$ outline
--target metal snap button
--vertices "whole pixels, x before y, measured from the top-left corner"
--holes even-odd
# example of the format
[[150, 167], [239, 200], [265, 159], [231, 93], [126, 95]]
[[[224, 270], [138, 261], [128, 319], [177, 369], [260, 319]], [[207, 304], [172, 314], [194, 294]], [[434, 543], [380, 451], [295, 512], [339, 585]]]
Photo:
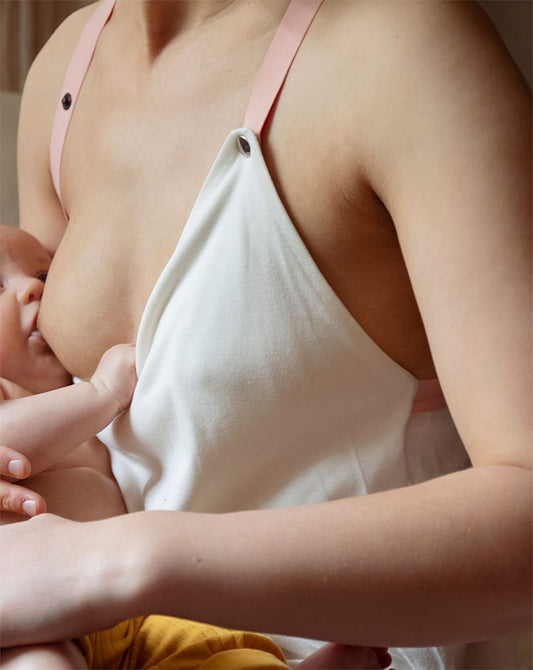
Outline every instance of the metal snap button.
[[239, 136], [238, 139], [238, 147], [240, 152], [244, 155], [248, 157], [251, 155], [251, 148], [249, 143], [246, 137], [244, 136]]
[[71, 106], [72, 102], [72, 97], [70, 93], [66, 93], [61, 100], [64, 110], [68, 110]]

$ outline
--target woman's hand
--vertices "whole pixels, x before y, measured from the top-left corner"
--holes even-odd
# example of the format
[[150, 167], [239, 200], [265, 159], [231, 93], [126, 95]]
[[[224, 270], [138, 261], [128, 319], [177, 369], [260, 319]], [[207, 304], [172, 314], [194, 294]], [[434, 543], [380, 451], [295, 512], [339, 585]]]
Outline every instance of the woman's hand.
[[31, 467], [29, 459], [10, 448], [0, 445], [0, 476], [9, 480], [0, 479], [0, 514], [7, 512], [31, 517], [46, 512], [46, 502], [40, 495], [22, 486], [12, 483], [15, 480], [25, 479], [30, 475]]
[[7, 647], [58, 641], [109, 627], [130, 616], [121, 604], [131, 599], [131, 588], [124, 582], [128, 579], [121, 567], [127, 556], [128, 547], [117, 548], [117, 527], [113, 519], [92, 523], [79, 523], [44, 513], [23, 523], [16, 523], [0, 528], [0, 543], [3, 549], [0, 553], [0, 647]]

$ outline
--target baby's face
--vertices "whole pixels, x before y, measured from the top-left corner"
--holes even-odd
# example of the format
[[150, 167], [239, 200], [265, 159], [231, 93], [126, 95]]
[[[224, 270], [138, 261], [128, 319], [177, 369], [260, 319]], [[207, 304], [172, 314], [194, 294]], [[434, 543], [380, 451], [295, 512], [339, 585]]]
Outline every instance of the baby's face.
[[19, 385], [33, 393], [38, 393], [67, 385], [70, 381], [70, 377], [53, 353], [37, 328], [37, 319], [40, 307], [44, 284], [51, 261], [51, 256], [43, 246], [32, 236], [16, 228], [0, 225], [0, 376]]

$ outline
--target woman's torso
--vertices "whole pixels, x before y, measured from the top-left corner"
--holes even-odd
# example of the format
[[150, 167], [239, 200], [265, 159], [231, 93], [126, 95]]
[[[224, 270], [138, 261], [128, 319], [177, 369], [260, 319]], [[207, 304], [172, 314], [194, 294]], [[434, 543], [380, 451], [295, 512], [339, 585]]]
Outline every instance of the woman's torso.
[[[266, 171], [254, 142], [251, 162], [240, 158], [231, 131], [242, 126], [252, 84], [287, 3], [234, 5], [204, 26], [177, 36], [148, 67], [113, 17], [101, 37], [75, 109], [64, 149], [61, 188], [70, 220], [49, 276], [41, 311], [41, 329], [65, 366], [78, 376], [88, 377], [105, 348], [120, 341], [138, 340], [139, 381], [131, 408], [103, 436], [113, 453], [113, 466], [130, 511], [144, 508], [212, 511], [301, 504], [406, 485], [466, 466], [468, 461], [447, 410], [410, 415], [418, 380], [435, 376], [431, 356], [391, 218], [376, 194], [380, 184], [369, 185], [373, 148], [372, 98], [377, 75], [368, 49], [379, 27], [366, 3], [326, 3], [320, 10], [294, 62], [278, 102], [261, 135]], [[225, 203], [236, 197], [235, 218]], [[271, 208], [275, 216], [271, 221], [262, 208]]]
[[[260, 7], [231, 8], [209, 26], [180, 35], [148, 66], [112, 18], [101, 37], [81, 93], [66, 140], [62, 166], [62, 192], [71, 219], [54, 261], [42, 305], [40, 326], [62, 362], [77, 376], [88, 377], [104, 349], [117, 342], [135, 340], [143, 309], [155, 283], [172, 252], [211, 165], [229, 130], [241, 126], [253, 80], [286, 5], [269, 3]], [[298, 54], [273, 115], [262, 136], [263, 153], [277, 190], [296, 228], [319, 268], [353, 317], [391, 358], [419, 378], [435, 376], [430, 353], [394, 228], [386, 210], [365, 179], [369, 146], [365, 131], [366, 103], [353, 110], [351, 100], [368, 98], [368, 71], [363, 59], [365, 39], [358, 47], [358, 14], [351, 9], [351, 43], [335, 54], [322, 45], [342, 35], [343, 11], [327, 5], [321, 8]], [[335, 113], [350, 83], [347, 118]], [[255, 12], [248, 40], [240, 12]], [[350, 68], [338, 68], [339, 55], [351, 58]], [[221, 56], [214, 59], [208, 45]]]
[[[153, 508], [218, 510], [310, 502], [308, 494], [293, 494], [291, 481], [256, 487], [259, 459], [244, 477], [242, 459], [257, 451], [267, 455], [269, 467], [287, 466], [310, 473], [319, 499], [321, 471], [332, 458], [352, 460], [354, 470], [336, 474], [325, 498], [353, 495], [422, 480], [468, 463], [448, 414], [433, 424], [409, 420], [420, 379], [434, 372], [429, 351], [391, 219], [365, 181], [372, 145], [363, 129], [371, 90], [356, 84], [346, 99], [353, 46], [341, 46], [334, 59], [325, 48], [329, 40], [345, 35], [345, 13], [349, 7], [353, 39], [369, 20], [356, 3], [322, 5], [292, 65], [277, 105], [270, 69], [265, 81], [263, 66], [280, 48], [278, 27], [287, 3], [233, 5], [216, 16], [216, 34], [210, 22], [183, 31], [148, 60], [143, 49], [127, 48], [127, 4], [105, 2], [95, 14], [99, 31], [88, 39], [89, 68], [79, 67], [75, 51], [75, 78], [68, 75], [62, 92], [73, 90], [73, 105], [58, 105], [58, 119], [70, 119], [65, 142], [54, 133], [52, 166], [59, 146], [64, 146], [59, 178], [53, 167], [54, 179], [70, 219], [53, 264], [41, 310], [42, 329], [63, 363], [78, 375], [87, 375], [103, 349], [119, 340], [136, 340], [139, 381], [130, 411], [103, 438], [114, 453], [113, 468], [130, 509]], [[220, 484], [217, 496], [208, 495], [203, 482], [209, 469]], [[235, 477], [227, 462], [240, 459], [242, 494], [236, 495]], [[297, 1], [283, 18], [282, 28], [305, 5]], [[369, 82], [368, 72], [355, 61], [355, 81]], [[333, 113], [341, 101], [349, 112], [350, 124]], [[252, 149], [244, 158], [238, 134], [244, 135]], [[360, 454], [372, 455], [359, 478]], [[248, 103], [247, 120], [255, 130], [240, 127]], [[251, 86], [259, 69], [260, 95]], [[440, 438], [429, 448], [429, 430]], [[442, 396], [426, 410], [443, 407]], [[278, 431], [275, 446], [269, 443], [274, 428]], [[257, 108], [267, 124], [256, 123]], [[248, 12], [248, 22], [234, 24]]]

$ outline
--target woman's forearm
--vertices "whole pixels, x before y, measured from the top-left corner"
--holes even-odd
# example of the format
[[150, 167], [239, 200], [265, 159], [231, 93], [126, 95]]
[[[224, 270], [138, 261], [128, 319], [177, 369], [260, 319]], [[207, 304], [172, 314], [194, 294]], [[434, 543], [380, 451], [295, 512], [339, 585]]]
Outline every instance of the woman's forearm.
[[138, 609], [213, 621], [226, 626], [298, 635], [352, 644], [404, 646], [421, 646], [490, 638], [528, 624], [531, 614], [531, 472], [512, 466], [486, 466], [444, 477], [414, 487], [353, 499], [293, 509], [220, 515], [175, 515], [171, 513], [150, 513], [137, 519], [136, 545], [130, 548], [132, 555], [144, 557], [137, 599]]
[[[283, 633], [369, 646], [411, 646], [484, 639], [526, 626], [531, 616], [531, 473], [517, 466], [482, 466], [405, 489], [300, 508], [215, 515], [172, 512], [141, 512], [81, 525], [49, 515], [1, 529], [3, 541], [17, 550], [1, 554], [0, 585], [1, 642], [6, 646], [65, 639], [108, 626], [135, 615], [157, 612], [244, 629]], [[35, 608], [35, 602], [47, 602], [46, 608]]]
[[111, 395], [96, 389], [90, 381], [27, 397], [3, 401], [0, 405], [0, 443], [14, 449], [29, 458], [32, 465], [32, 473], [35, 474], [55, 463], [70, 451], [102, 429], [112, 420], [117, 413], [118, 407]]

